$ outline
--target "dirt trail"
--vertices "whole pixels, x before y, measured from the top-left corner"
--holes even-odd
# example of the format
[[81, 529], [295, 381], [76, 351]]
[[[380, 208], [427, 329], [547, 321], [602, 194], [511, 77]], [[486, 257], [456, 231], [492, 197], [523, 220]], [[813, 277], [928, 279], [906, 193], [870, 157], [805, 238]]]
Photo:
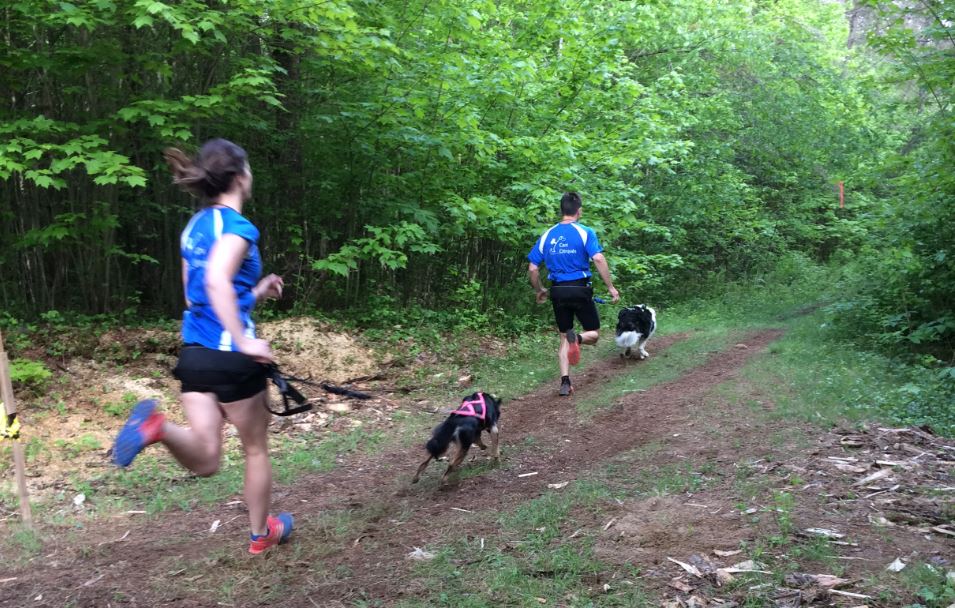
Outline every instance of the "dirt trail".
[[[320, 542], [324, 534], [319, 517], [327, 509], [373, 509], [376, 515], [348, 546], [323, 557], [321, 569], [349, 568], [353, 577], [323, 585], [312, 582], [294, 587], [282, 606], [314, 606], [316, 601], [347, 601], [365, 597], [397, 597], [415, 591], [405, 578], [407, 560], [403, 559], [412, 546], [436, 544], [465, 529], [471, 535], [481, 514], [505, 510], [547, 491], [547, 484], [570, 480], [618, 454], [664, 438], [692, 417], [692, 406], [717, 384], [733, 378], [746, 362], [782, 333], [774, 329], [742, 337], [745, 348], [732, 347], [672, 381], [617, 399], [614, 405], [581, 422], [574, 408], [575, 399], [589, 395], [604, 382], [621, 373], [638, 373], [639, 363], [609, 359], [596, 363], [575, 378], [577, 397], [560, 401], [550, 385], [504, 404], [502, 422], [503, 461], [499, 467], [441, 490], [437, 484], [441, 466], [433, 466], [418, 486], [407, 484], [421, 455], [418, 449], [351, 459], [334, 472], [306, 477], [275, 494], [277, 505], [294, 511], [297, 517], [297, 543]], [[215, 606], [217, 601], [192, 593], [176, 594], [174, 580], [167, 586], [161, 582], [180, 564], [185, 567], [211, 554], [229, 554], [226, 564], [239, 562], [235, 532], [210, 537], [207, 532], [210, 522], [223, 516], [221, 507], [214, 512], [170, 513], [148, 523], [134, 524], [121, 519], [89, 528], [93, 539], [87, 546], [58, 545], [26, 569], [0, 576], [17, 578], [0, 586], [0, 606], [123, 605]], [[303, 580], [317, 564], [295, 563], [290, 551], [270, 557], [272, 567], [301, 569]], [[659, 356], [680, 337], [657, 339], [652, 355]], [[210, 567], [222, 567], [223, 559], [210, 559]], [[128, 538], [112, 543], [128, 530]]]

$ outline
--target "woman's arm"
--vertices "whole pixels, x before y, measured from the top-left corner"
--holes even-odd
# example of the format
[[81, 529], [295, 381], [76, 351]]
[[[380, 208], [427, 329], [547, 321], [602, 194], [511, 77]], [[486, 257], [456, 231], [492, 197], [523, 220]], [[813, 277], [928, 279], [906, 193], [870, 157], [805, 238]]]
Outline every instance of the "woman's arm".
[[188, 298], [188, 264], [186, 260], [182, 258], [182, 281], [183, 285], [184, 295], [185, 304], [187, 309], [191, 307], [191, 303]]
[[240, 317], [233, 281], [249, 248], [248, 240], [232, 233], [224, 235], [216, 241], [208, 258], [205, 276], [205, 287], [212, 307], [224, 329], [230, 333], [234, 343], [239, 351], [254, 357], [271, 361], [272, 357], [267, 341], [245, 337], [245, 329]]

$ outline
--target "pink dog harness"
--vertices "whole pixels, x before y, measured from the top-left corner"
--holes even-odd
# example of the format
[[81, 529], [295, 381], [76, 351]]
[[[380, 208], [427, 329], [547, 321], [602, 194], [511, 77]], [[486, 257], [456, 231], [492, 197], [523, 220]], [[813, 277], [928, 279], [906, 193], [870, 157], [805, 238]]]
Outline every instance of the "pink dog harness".
[[[478, 399], [469, 401], [463, 401], [459, 408], [452, 412], [454, 414], [464, 416], [472, 416], [484, 421], [487, 413], [487, 405], [483, 393], [477, 392]], [[480, 405], [480, 413], [475, 409], [474, 405]]]

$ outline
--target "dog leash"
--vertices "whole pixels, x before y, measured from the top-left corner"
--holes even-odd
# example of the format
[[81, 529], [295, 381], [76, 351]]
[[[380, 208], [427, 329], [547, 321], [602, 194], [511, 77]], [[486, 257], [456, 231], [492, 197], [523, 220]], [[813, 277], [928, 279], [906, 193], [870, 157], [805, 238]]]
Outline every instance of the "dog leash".
[[[372, 395], [358, 391], [352, 390], [322, 382], [318, 382], [293, 376], [283, 375], [275, 364], [270, 364], [268, 368], [268, 376], [278, 390], [282, 398], [283, 410], [272, 409], [266, 400], [266, 408], [273, 414], [280, 416], [288, 416], [312, 410], [312, 404], [308, 400], [291, 382], [298, 383], [319, 388], [332, 393], [363, 400], [371, 399]], [[289, 401], [293, 402], [298, 405], [291, 405]]]

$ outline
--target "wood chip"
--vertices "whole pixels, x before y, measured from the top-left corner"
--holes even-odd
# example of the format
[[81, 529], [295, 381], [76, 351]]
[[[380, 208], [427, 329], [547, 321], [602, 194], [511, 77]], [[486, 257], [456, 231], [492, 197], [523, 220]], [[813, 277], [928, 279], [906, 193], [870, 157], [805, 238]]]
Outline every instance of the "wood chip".
[[866, 467], [839, 462], [831, 463], [832, 465], [840, 471], [857, 474], [864, 473], [869, 469]]
[[616, 521], [616, 518], [612, 518], [604, 527], [603, 530], [605, 531], [609, 529]]
[[763, 566], [752, 560], [748, 560], [735, 564], [727, 568], [721, 569], [731, 574], [742, 573], [759, 573], [768, 574], [772, 572], [763, 570]]
[[732, 574], [724, 569], [717, 569], [715, 573], [716, 579], [716, 583], [718, 587], [731, 583], [735, 580]]
[[871, 515], [869, 515], [869, 520], [871, 524], [888, 527], [897, 525], [895, 523], [887, 519], [883, 516], [874, 517]]
[[914, 467], [913, 463], [905, 461], [878, 460], [877, 460], [876, 464], [883, 466], [896, 467], [896, 466], [908, 469]]
[[104, 541], [98, 544], [97, 546], [101, 546], [107, 544], [111, 544], [117, 542], [123, 541], [124, 540], [130, 535], [131, 531], [132, 530], [127, 530], [124, 535], [114, 540], [108, 541]]
[[729, 557], [740, 554], [743, 550], [738, 550], [726, 551], [717, 549], [712, 552], [719, 557]]
[[668, 584], [669, 587], [688, 594], [693, 591], [694, 587], [684, 582], [682, 578], [673, 578]]
[[899, 572], [905, 568], [908, 565], [900, 559], [902, 558], [897, 558], [890, 564], [885, 569], [892, 572]]
[[563, 482], [562, 482], [550, 484], [549, 483], [547, 487], [551, 489], [561, 489], [567, 486], [570, 482], [569, 481], [565, 481]]
[[840, 539], [845, 537], [845, 535], [833, 530], [831, 530], [820, 528], [808, 528], [804, 531], [810, 535], [836, 539]]
[[452, 507], [449, 509], [461, 512], [469, 513], [473, 513], [473, 511], [461, 508], [456, 507]]
[[931, 528], [931, 530], [940, 533], [952, 536], [955, 536], [955, 530], [950, 529], [946, 527], [940, 526], [936, 526]]
[[702, 574], [695, 566], [677, 560], [667, 556], [667, 560], [672, 562], [676, 564], [682, 568], [687, 572], [697, 577], [698, 578], [702, 578]]
[[872, 599], [872, 597], [867, 595], [836, 590], [834, 589], [829, 589], [828, 592], [829, 594], [847, 597], [855, 599]]
[[820, 574], [818, 575], [813, 575], [814, 582], [819, 586], [827, 589], [836, 587], [847, 584], [849, 580], [832, 575]]
[[867, 499], [875, 496], [881, 494], [889, 492], [893, 492], [897, 490], [901, 487], [899, 483], [889, 488], [876, 491], [869, 494], [863, 497]]
[[413, 551], [409, 553], [406, 557], [413, 560], [420, 561], [427, 561], [432, 559], [436, 556], [434, 553], [424, 550], [418, 547], [413, 547]]
[[864, 486], [873, 482], [887, 477], [892, 474], [892, 469], [881, 469], [857, 481], [852, 485], [857, 486]]
[[535, 472], [531, 472], [522, 474], [519, 474], [518, 477], [521, 478], [537, 475], [540, 473], [536, 471]]
[[18, 577], [12, 577], [8, 578], [0, 579], [0, 584], [1, 584], [18, 580]]

